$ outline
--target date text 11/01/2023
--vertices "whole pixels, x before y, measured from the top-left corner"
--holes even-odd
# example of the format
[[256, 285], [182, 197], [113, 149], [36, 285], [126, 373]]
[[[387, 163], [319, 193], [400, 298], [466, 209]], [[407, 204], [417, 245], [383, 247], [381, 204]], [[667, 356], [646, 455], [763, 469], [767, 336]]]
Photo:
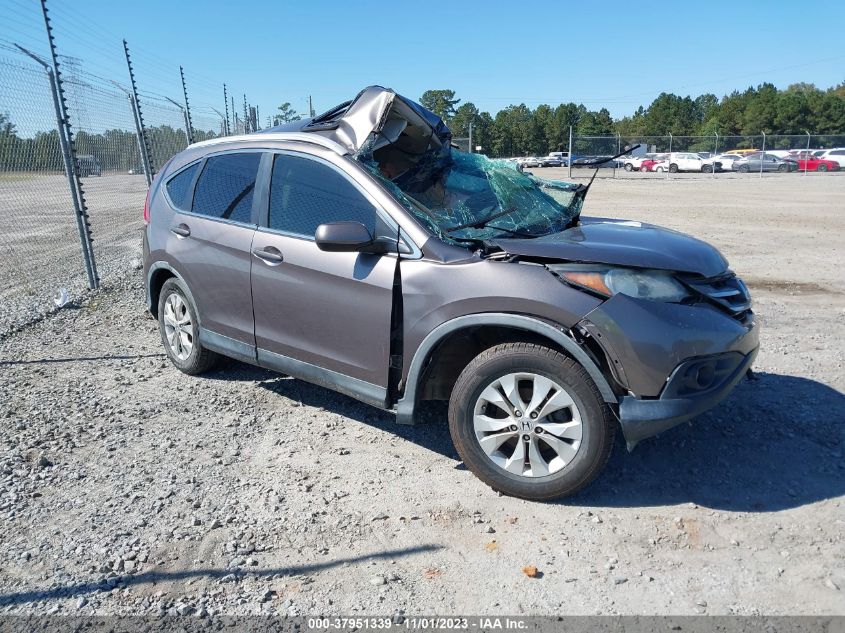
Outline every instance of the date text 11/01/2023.
[[400, 618], [383, 617], [352, 617], [308, 618], [308, 630], [360, 630], [365, 629], [382, 630], [395, 629], [418, 630], [478, 630], [482, 631], [503, 630], [523, 630], [527, 628], [527, 622], [521, 618], [503, 617], [482, 617], [470, 618], [466, 617], [410, 616], [404, 616]]

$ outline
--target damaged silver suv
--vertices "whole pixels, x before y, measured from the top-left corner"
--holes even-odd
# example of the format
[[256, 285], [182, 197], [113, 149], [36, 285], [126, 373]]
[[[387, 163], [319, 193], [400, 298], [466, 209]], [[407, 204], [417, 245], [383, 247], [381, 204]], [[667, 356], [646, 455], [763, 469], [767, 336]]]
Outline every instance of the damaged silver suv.
[[637, 222], [580, 217], [587, 185], [542, 180], [516, 170], [511, 164], [453, 150], [448, 127], [430, 111], [388, 89], [370, 86], [352, 100], [314, 118], [255, 134], [216, 139], [195, 144], [173, 158], [158, 174], [145, 205], [144, 257], [148, 307], [158, 320], [164, 348], [174, 365], [190, 375], [206, 372], [222, 354], [324, 386], [395, 413], [399, 423], [413, 424], [424, 400], [448, 400], [449, 430], [468, 469], [497, 491], [539, 501], [571, 494], [585, 487], [605, 466], [619, 426], [629, 447], [715, 406], [750, 369], [758, 348], [758, 333], [747, 290], [715, 248], [684, 234]]

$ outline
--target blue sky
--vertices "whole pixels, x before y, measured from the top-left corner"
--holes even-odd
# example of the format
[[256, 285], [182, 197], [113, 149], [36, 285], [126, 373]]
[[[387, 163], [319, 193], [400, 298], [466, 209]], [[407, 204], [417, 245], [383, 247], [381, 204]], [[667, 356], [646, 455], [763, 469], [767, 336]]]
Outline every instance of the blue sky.
[[[318, 112], [355, 95], [361, 87], [378, 82], [415, 99], [427, 88], [452, 88], [461, 97], [492, 113], [512, 103], [582, 102], [592, 109], [607, 107], [615, 117], [631, 113], [638, 105], [646, 105], [662, 91], [696, 95], [707, 91], [722, 94], [768, 80], [779, 87], [803, 80], [824, 87], [845, 81], [845, 50], [841, 46], [845, 14], [845, 1], [696, 2], [513, 2], [353, 2], [253, 0], [249, 2], [154, 0], [48, 0], [56, 26], [57, 42], [64, 53], [80, 57], [86, 70], [126, 83], [120, 38], [126, 37], [133, 51], [142, 87], [153, 94], [179, 96], [178, 65], [185, 66], [190, 90], [197, 103], [223, 108], [219, 85], [226, 80], [242, 108], [243, 93], [259, 107], [262, 120], [284, 100], [305, 112], [309, 93]], [[0, 27], [0, 41], [23, 40], [39, 46], [40, 14], [36, 0], [0, 0], [0, 10], [11, 19]]]

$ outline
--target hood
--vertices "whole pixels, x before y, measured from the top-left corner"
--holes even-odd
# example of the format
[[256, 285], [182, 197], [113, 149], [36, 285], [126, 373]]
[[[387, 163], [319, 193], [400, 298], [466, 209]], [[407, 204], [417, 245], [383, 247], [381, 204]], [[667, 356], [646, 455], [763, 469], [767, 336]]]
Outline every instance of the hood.
[[707, 243], [679, 232], [644, 223], [595, 218], [582, 218], [580, 225], [561, 232], [534, 239], [496, 239], [493, 243], [510, 254], [551, 260], [605, 264], [693, 273], [709, 278], [724, 272], [728, 265], [727, 261], [717, 249]]

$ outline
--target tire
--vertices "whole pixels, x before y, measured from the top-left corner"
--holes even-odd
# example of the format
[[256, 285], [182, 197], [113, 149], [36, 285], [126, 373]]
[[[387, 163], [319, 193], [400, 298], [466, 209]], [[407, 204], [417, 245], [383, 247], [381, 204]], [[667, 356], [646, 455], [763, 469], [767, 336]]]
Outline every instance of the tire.
[[677, 164], [670, 164], [669, 168], [669, 172], [672, 173], [676, 173], [679, 171], [678, 166]]
[[702, 165], [702, 172], [705, 173], [709, 173], [712, 171], [712, 167], [709, 165]]
[[778, 166], [778, 171], [782, 173], [788, 172], [789, 170], [789, 166], [784, 164], [782, 164]]
[[633, 165], [630, 163], [625, 163], [624, 166], [624, 170], [628, 172], [634, 171], [633, 170]]
[[824, 164], [819, 164], [817, 168], [817, 171], [822, 172], [827, 172], [828, 170], [828, 166]]
[[168, 358], [182, 372], [191, 375], [199, 375], [212, 369], [220, 361], [220, 355], [203, 347], [198, 335], [199, 330], [197, 312], [186, 286], [182, 280], [177, 278], [170, 278], [163, 285], [159, 295], [158, 312], [160, 335]]
[[654, 168], [654, 171], [659, 173], [663, 173], [665, 171], [664, 167], [660, 166]]
[[[585, 369], [571, 358], [555, 350], [533, 343], [505, 343], [485, 350], [468, 364], [458, 378], [449, 401], [449, 428], [455, 447], [469, 470], [490, 487], [504, 494], [534, 501], [544, 501], [574, 494], [592, 482], [609, 460], [617, 427], [611, 412]], [[512, 406], [502, 393], [511, 393], [517, 407], [524, 407], [530, 411], [505, 410], [493, 402], [497, 399], [504, 408]], [[531, 409], [536, 394], [542, 400]], [[556, 431], [547, 430], [553, 424]], [[486, 439], [486, 450], [481, 444]]]
[[747, 173], [749, 172], [749, 168], [748, 165], [740, 165], [737, 169], [738, 172], [743, 173]]

